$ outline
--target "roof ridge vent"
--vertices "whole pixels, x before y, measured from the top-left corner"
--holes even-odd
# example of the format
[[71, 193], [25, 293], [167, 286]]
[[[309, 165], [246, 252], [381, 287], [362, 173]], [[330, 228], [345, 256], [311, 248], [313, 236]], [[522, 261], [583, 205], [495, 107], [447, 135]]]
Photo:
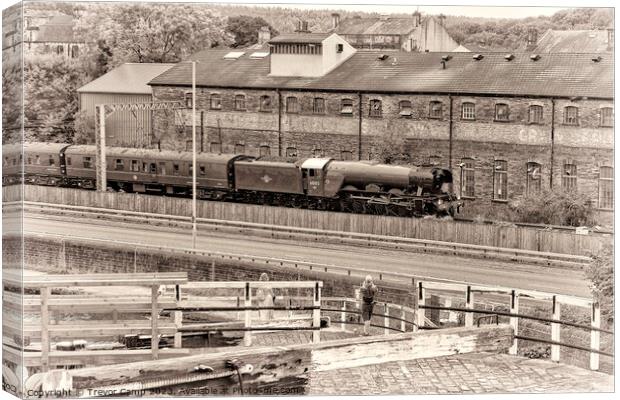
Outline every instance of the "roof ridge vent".
[[504, 57], [504, 58], [506, 61], [510, 61], [514, 59], [515, 57], [515, 55], [513, 54], [506, 54]]
[[479, 61], [483, 59], [485, 57], [481, 54], [474, 54], [472, 58], [477, 61]]
[[385, 60], [390, 56], [386, 54], [385, 54], [381, 54], [376, 58], [379, 60]]
[[540, 58], [541, 60], [541, 56], [538, 54], [532, 54], [531, 56], [530, 54], [530, 59], [535, 62], [539, 60]]
[[593, 62], [597, 63], [601, 61], [602, 59], [602, 57], [600, 56], [595, 56], [597, 57], [593, 57], [592, 60]]

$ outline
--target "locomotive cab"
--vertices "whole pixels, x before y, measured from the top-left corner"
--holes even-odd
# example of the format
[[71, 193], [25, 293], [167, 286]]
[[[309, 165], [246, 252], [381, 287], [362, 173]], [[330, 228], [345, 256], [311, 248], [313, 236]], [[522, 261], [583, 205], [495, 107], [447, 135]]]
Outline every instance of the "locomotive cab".
[[308, 196], [318, 196], [323, 197], [325, 194], [325, 189], [324, 185], [325, 181], [325, 166], [332, 160], [329, 158], [308, 158], [301, 165], [303, 180], [303, 184], [304, 190]]

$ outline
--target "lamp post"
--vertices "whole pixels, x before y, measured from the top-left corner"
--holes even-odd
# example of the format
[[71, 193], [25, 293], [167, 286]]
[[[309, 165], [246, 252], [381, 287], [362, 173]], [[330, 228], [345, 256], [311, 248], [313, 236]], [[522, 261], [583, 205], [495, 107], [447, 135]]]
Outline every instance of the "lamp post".
[[196, 172], [197, 168], [196, 139], [196, 61], [191, 61], [192, 65], [192, 247], [196, 249], [197, 227], [196, 223], [197, 215], [197, 185], [196, 178], [197, 180]]

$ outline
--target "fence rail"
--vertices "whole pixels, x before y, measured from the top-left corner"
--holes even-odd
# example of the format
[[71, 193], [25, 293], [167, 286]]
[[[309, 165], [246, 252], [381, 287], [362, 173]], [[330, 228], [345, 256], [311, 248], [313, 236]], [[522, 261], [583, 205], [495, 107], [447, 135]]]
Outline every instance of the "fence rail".
[[[593, 232], [583, 235], [565, 231], [524, 226], [473, 223], [469, 222], [434, 219], [416, 219], [341, 213], [221, 202], [202, 201], [198, 202], [198, 217], [210, 219], [335, 231], [399, 237], [526, 250], [540, 252], [587, 256], [598, 253], [605, 243], [613, 242], [613, 235]], [[77, 206], [96, 207], [120, 210], [191, 217], [191, 201], [187, 199], [120, 193], [110, 193], [73, 189], [40, 186], [24, 185], [24, 201], [44, 202]], [[3, 186], [3, 198], [8, 201], [21, 199], [21, 186]]]

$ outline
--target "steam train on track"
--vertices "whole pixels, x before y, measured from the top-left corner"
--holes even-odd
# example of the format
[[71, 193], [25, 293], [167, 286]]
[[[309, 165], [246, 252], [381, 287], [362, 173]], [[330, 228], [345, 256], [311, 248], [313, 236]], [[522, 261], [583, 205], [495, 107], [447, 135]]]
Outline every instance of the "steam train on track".
[[[411, 167], [379, 164], [368, 161], [340, 161], [327, 158], [309, 158], [296, 161], [271, 160], [236, 154], [198, 153], [197, 158], [197, 198], [202, 199], [302, 208], [395, 216], [454, 215], [463, 204], [454, 194], [451, 170], [435, 167]], [[185, 197], [192, 195], [192, 152], [109, 147], [106, 152], [108, 190], [113, 191]], [[55, 143], [25, 143], [23, 161], [19, 148], [8, 145], [3, 147], [3, 186], [21, 182], [19, 165], [23, 162], [23, 182], [27, 184], [90, 189], [96, 189], [96, 147], [89, 145], [74, 145]]]

